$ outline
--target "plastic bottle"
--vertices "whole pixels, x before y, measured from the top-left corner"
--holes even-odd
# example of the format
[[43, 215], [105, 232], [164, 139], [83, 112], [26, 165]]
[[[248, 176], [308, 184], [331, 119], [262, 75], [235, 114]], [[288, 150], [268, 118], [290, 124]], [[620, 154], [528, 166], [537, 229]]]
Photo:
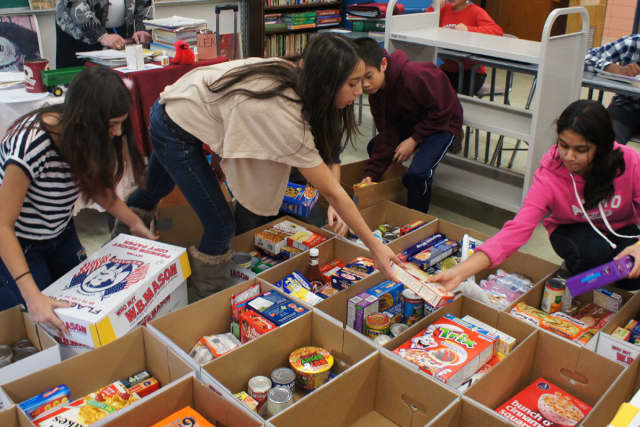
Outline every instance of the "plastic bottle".
[[306, 279], [311, 283], [314, 292], [318, 291], [320, 288], [324, 286], [324, 278], [319, 268], [319, 252], [318, 248], [311, 248], [309, 252], [309, 265], [307, 270]]
[[195, 62], [197, 63], [199, 61], [199, 57], [198, 50], [197, 46], [193, 46], [192, 49], [194, 54]]
[[165, 52], [163, 49], [162, 54], [159, 58], [160, 65], [164, 67], [165, 66], [169, 65], [169, 58], [166, 51]]

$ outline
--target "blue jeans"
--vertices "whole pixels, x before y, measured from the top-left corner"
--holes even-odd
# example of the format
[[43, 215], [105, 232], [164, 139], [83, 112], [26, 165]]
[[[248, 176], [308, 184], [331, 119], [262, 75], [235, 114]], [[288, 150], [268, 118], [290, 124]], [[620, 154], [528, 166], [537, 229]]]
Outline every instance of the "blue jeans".
[[[87, 258], [86, 253], [78, 238], [73, 219], [64, 231], [55, 238], [41, 241], [17, 238], [23, 250], [30, 271], [39, 289], [43, 290], [81, 262]], [[16, 305], [25, 303], [13, 278], [2, 261], [0, 259], [0, 311]]]
[[164, 105], [156, 101], [151, 109], [149, 132], [153, 150], [147, 167], [145, 189], [137, 188], [127, 201], [127, 205], [151, 211], [162, 198], [168, 195], [173, 189], [177, 185], [202, 222], [204, 230], [199, 247], [200, 252], [210, 255], [219, 255], [228, 251], [230, 242], [235, 232], [235, 226], [232, 213], [219, 186], [217, 179], [206, 159], [202, 146], [202, 142], [181, 128], [171, 120], [165, 111]]
[[[417, 145], [411, 164], [407, 172], [403, 177], [403, 183], [408, 190], [407, 203], [407, 207], [426, 213], [429, 209], [432, 192], [432, 184], [435, 171], [439, 163], [447, 152], [454, 140], [454, 135], [450, 132], [443, 131], [431, 135]], [[371, 154], [373, 147], [373, 140], [371, 140], [367, 148], [369, 155]]]

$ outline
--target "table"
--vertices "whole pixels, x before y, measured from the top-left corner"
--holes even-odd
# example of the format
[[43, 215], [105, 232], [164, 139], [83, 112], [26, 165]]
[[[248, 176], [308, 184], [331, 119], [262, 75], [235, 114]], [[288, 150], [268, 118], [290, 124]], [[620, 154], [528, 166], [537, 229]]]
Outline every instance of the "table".
[[[599, 76], [596, 72], [584, 71], [582, 82], [582, 86], [586, 87], [590, 89], [589, 96], [590, 100], [592, 97], [592, 90], [607, 91], [613, 92], [619, 95], [634, 96], [640, 96], [640, 88], [631, 84], [620, 82]], [[602, 100], [602, 94], [600, 94], [599, 99], [600, 103]]]
[[13, 123], [17, 119], [23, 115], [43, 106], [63, 102], [64, 97], [55, 97], [47, 93], [38, 93], [34, 94], [25, 92], [24, 85], [14, 89], [6, 89], [0, 90], [0, 141], [4, 138], [7, 130]]
[[191, 65], [171, 65], [158, 69], [147, 70], [124, 74], [120, 73], [134, 83], [131, 89], [132, 99], [132, 107], [130, 113], [130, 117], [137, 146], [143, 156], [149, 156], [152, 150], [150, 142], [148, 130], [149, 126], [149, 113], [153, 104], [165, 87], [173, 83], [186, 73], [197, 67], [211, 65], [218, 63], [227, 61], [227, 57], [221, 57], [211, 60], [203, 60]]

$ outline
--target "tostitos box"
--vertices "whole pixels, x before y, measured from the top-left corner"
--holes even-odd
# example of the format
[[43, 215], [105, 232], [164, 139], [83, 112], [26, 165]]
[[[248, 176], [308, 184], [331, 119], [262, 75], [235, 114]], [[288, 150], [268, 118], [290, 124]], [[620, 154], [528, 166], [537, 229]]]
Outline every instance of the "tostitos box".
[[174, 413], [160, 421], [152, 425], [151, 427], [182, 427], [180, 426], [189, 427], [215, 427], [215, 425], [209, 422], [199, 413], [189, 406], [188, 406]]
[[533, 427], [544, 426], [548, 427], [575, 426], [589, 413], [592, 408], [580, 400], [542, 378], [538, 379], [496, 409], [498, 413], [518, 426], [529, 426]]
[[494, 339], [468, 328], [456, 319], [447, 318], [443, 317], [433, 323], [396, 349], [394, 353], [418, 366], [425, 372], [439, 380], [456, 388], [488, 362], [494, 354]]
[[43, 294], [73, 304], [71, 308], [56, 308], [56, 313], [65, 323], [69, 331], [68, 339], [77, 343], [94, 348], [104, 345], [124, 335], [136, 327], [147, 314], [176, 290], [191, 274], [187, 253], [184, 248], [123, 234], [121, 234], [100, 249], [91, 257], [81, 263], [44, 290]]

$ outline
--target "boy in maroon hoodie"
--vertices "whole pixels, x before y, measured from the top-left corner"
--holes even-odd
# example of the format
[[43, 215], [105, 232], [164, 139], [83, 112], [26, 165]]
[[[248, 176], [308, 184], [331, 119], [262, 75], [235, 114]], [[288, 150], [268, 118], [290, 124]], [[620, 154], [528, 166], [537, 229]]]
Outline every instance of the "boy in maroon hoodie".
[[372, 38], [362, 38], [355, 41], [366, 67], [363, 88], [369, 95], [369, 102], [378, 133], [368, 144], [369, 159], [365, 167], [365, 177], [362, 182], [371, 183], [379, 180], [392, 161], [402, 163], [414, 155], [408, 171], [403, 177], [403, 182], [408, 190], [407, 207], [424, 212], [428, 212], [431, 196], [431, 188], [436, 167], [452, 145], [457, 146], [462, 133], [462, 107], [446, 75], [431, 62], [409, 62], [407, 54], [399, 50], [390, 55]]

